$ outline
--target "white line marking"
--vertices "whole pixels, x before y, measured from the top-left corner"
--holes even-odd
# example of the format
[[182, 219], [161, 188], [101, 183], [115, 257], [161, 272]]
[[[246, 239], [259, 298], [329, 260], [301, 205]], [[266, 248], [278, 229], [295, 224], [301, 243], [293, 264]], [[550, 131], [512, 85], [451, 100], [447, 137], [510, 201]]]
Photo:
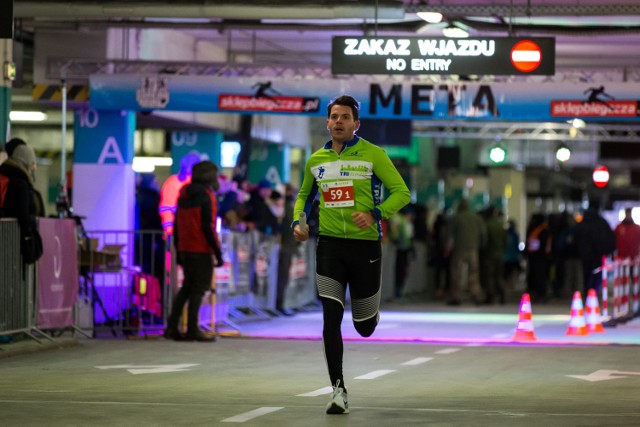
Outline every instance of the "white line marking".
[[451, 354], [459, 351], [461, 349], [457, 348], [448, 348], [434, 352], [437, 354]]
[[312, 397], [329, 394], [333, 392], [333, 388], [330, 386], [329, 386], [310, 392], [296, 395], [296, 396], [305, 397]]
[[285, 407], [263, 407], [228, 418], [222, 420], [222, 422], [231, 422], [242, 423], [258, 417], [267, 414], [283, 409]]
[[496, 334], [492, 335], [492, 338], [507, 338], [511, 336], [513, 334], [502, 333], [498, 333], [500, 334]]
[[420, 357], [418, 358], [416, 358], [403, 363], [401, 364], [404, 365], [418, 365], [429, 361], [433, 359], [434, 358]]
[[396, 371], [394, 370], [377, 370], [354, 378], [357, 379], [361, 379], [365, 380], [378, 378], [379, 377]]

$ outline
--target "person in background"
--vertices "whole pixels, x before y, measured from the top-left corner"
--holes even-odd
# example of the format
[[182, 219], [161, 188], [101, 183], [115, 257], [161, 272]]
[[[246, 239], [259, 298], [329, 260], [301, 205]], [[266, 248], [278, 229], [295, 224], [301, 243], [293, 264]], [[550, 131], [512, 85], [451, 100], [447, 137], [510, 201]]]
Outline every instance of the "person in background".
[[[184, 280], [182, 286], [174, 300], [164, 335], [167, 339], [197, 341], [214, 341], [216, 336], [203, 334], [199, 329], [199, 310], [203, 296], [211, 288], [214, 264], [213, 255], [216, 259], [215, 267], [221, 267], [224, 263], [222, 256], [220, 242], [216, 231], [217, 203], [215, 192], [218, 188], [217, 165], [209, 161], [202, 161], [193, 166], [192, 182], [181, 188], [176, 213], [173, 238], [178, 254], [178, 264], [182, 266], [184, 271]], [[179, 331], [178, 326], [183, 306], [188, 300], [187, 333], [183, 336]]]
[[448, 244], [449, 224], [446, 214], [444, 211], [437, 215], [436, 219], [433, 224], [430, 234], [432, 252], [429, 256], [430, 265], [434, 268], [435, 298], [441, 298], [446, 297], [450, 292], [451, 280], [450, 253], [451, 249]]
[[160, 195], [155, 175], [150, 173], [139, 173], [136, 178], [136, 229], [142, 233], [136, 233], [135, 244], [135, 254], [136, 264], [141, 266], [142, 272], [154, 275], [162, 284], [164, 252], [163, 250], [162, 233], [163, 229], [159, 212]]
[[467, 199], [462, 199], [459, 203], [457, 212], [451, 219], [448, 227], [451, 258], [452, 280], [448, 305], [461, 305], [461, 293], [463, 289], [463, 272], [467, 270], [467, 287], [473, 302], [480, 305], [483, 301], [480, 281], [479, 258], [479, 250], [486, 245], [486, 226], [481, 216], [470, 210]]
[[389, 219], [389, 234], [396, 247], [394, 296], [396, 300], [403, 297], [403, 292], [409, 269], [410, 259], [414, 249], [413, 245], [414, 233], [413, 218], [414, 220], [414, 210], [408, 206], [407, 205]]
[[[319, 233], [316, 256], [316, 274], [319, 294], [323, 308], [323, 340], [325, 357], [333, 392], [325, 411], [330, 414], [345, 414], [349, 412], [346, 387], [343, 374], [343, 347], [341, 324], [344, 314], [347, 285], [350, 293], [354, 327], [362, 337], [370, 337], [378, 324], [381, 290], [382, 246], [381, 220], [390, 217], [409, 203], [411, 195], [402, 177], [384, 150], [356, 135], [360, 126], [358, 101], [347, 95], [335, 99], [328, 105], [326, 125], [332, 139], [310, 156], [304, 168], [304, 179], [296, 200], [292, 227], [296, 241], [303, 242], [309, 238], [309, 224], [303, 229], [297, 220], [303, 211], [309, 218], [315, 197], [320, 194]], [[390, 195], [382, 201], [382, 184]]]
[[173, 233], [175, 213], [177, 206], [177, 202], [182, 186], [190, 183], [192, 170], [193, 165], [201, 161], [200, 155], [196, 153], [189, 153], [181, 159], [179, 172], [168, 177], [161, 187], [160, 192], [159, 214], [162, 222], [162, 226], [166, 236], [171, 236]]
[[527, 228], [527, 234], [525, 247], [525, 251], [527, 259], [527, 290], [530, 295], [532, 302], [536, 302], [547, 303], [547, 289], [549, 285], [549, 276], [550, 260], [552, 248], [552, 236], [545, 215], [541, 213], [534, 213]]
[[522, 269], [522, 259], [520, 247], [520, 239], [514, 219], [509, 219], [506, 232], [507, 236], [507, 240], [503, 255], [505, 288], [507, 292], [513, 291], [520, 276]]
[[[278, 261], [278, 280], [276, 296], [276, 310], [281, 314], [288, 316], [294, 315], [296, 313], [284, 306], [287, 286], [290, 278], [289, 275], [292, 259], [297, 252], [300, 245], [295, 239], [292, 233], [281, 233], [280, 251]], [[291, 224], [293, 221], [293, 214], [295, 199], [295, 191], [292, 184], [285, 184], [284, 209], [282, 224]]]
[[584, 213], [583, 220], [575, 226], [575, 237], [583, 269], [584, 297], [590, 289], [595, 289], [599, 296], [602, 280], [602, 275], [597, 269], [602, 266], [602, 257], [612, 255], [616, 249], [616, 238], [615, 234], [607, 222], [599, 213], [599, 207], [597, 203], [591, 203], [589, 207]]
[[506, 295], [503, 277], [504, 273], [504, 263], [503, 256], [507, 241], [507, 234], [498, 208], [494, 206], [490, 206], [486, 212], [486, 223], [487, 235], [485, 276], [486, 293], [485, 304], [492, 304], [495, 298], [499, 299], [500, 304], [506, 304]]
[[36, 217], [39, 216], [36, 192], [34, 188], [36, 164], [36, 158], [34, 150], [24, 142], [14, 147], [10, 147], [11, 155], [0, 167], [0, 217], [15, 218], [19, 224], [21, 240], [21, 253], [25, 264], [35, 263], [42, 254], [42, 246]]
[[640, 225], [635, 223], [632, 217], [632, 209], [628, 207], [625, 211], [625, 216], [622, 222], [616, 226], [614, 232], [616, 236], [616, 242], [617, 256], [622, 259], [629, 258], [633, 261], [640, 253]]
[[[36, 217], [46, 217], [45, 205], [41, 194], [34, 186], [31, 191], [34, 198], [35, 208], [35, 213]], [[6, 142], [5, 149], [9, 158], [12, 157], [16, 148], [22, 146], [27, 146], [27, 143], [23, 140], [19, 138], [14, 138]], [[37, 167], [37, 163], [34, 163], [32, 168], [30, 170], [31, 177], [34, 185], [36, 179], [35, 174]], [[19, 157], [25, 153], [23, 152], [22, 154], [18, 154]], [[21, 149], [19, 152], [23, 150]]]

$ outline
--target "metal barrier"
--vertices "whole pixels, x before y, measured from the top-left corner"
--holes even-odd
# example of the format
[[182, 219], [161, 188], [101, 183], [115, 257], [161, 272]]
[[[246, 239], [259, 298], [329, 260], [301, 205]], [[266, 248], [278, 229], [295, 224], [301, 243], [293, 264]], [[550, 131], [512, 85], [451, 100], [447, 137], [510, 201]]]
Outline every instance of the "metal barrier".
[[31, 310], [33, 299], [32, 292], [33, 282], [27, 283], [23, 274], [22, 260], [20, 252], [20, 229], [17, 221], [13, 219], [0, 219], [0, 242], [2, 242], [0, 249], [0, 335], [8, 335], [21, 332], [30, 333], [33, 324]]
[[[639, 280], [640, 258], [633, 259], [629, 258], [622, 259], [617, 257], [612, 259], [608, 257], [603, 257], [601, 270], [602, 276], [602, 314], [604, 326], [614, 326], [621, 323], [624, 323], [631, 319], [640, 315], [640, 284]], [[609, 302], [612, 302], [612, 308], [611, 317], [609, 314]], [[609, 297], [609, 291], [610, 285], [612, 288], [612, 298]]]
[[56, 331], [74, 327], [73, 310], [76, 294], [77, 279], [76, 244], [73, 222], [58, 219], [40, 218], [38, 224], [43, 243], [43, 255], [37, 263], [24, 266], [20, 253], [20, 229], [17, 221], [13, 219], [0, 219], [0, 239], [2, 246], [0, 253], [0, 335], [11, 335], [23, 333], [40, 343], [40, 337], [55, 341], [46, 331]]

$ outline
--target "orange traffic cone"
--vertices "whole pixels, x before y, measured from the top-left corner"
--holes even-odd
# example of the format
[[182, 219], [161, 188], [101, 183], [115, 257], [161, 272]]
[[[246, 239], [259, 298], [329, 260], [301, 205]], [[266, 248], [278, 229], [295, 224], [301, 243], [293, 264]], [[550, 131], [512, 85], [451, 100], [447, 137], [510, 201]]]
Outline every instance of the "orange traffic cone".
[[584, 336], [588, 335], [588, 330], [585, 319], [583, 306], [580, 292], [576, 291], [574, 294], [571, 309], [569, 326], [566, 333], [567, 336]]
[[599, 307], [599, 303], [595, 289], [589, 289], [586, 304], [585, 314], [587, 327], [589, 332], [600, 333], [606, 332], [605, 331], [602, 324]]
[[537, 339], [534, 333], [532, 318], [532, 313], [529, 293], [526, 293], [522, 295], [519, 311], [517, 327], [514, 335], [512, 339], [516, 341], [536, 341]]

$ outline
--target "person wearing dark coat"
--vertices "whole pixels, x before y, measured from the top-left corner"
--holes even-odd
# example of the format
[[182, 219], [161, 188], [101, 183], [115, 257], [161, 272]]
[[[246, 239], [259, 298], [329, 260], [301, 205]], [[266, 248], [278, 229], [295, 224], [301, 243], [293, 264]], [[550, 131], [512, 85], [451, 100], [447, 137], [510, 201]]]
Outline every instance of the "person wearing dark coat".
[[602, 257], [610, 255], [616, 250], [616, 240], [614, 232], [606, 221], [600, 214], [597, 206], [592, 204], [584, 213], [583, 220], [575, 226], [575, 238], [583, 268], [584, 294], [585, 296], [589, 289], [595, 289], [597, 294], [600, 295], [601, 281], [601, 273], [595, 270], [602, 265]]
[[21, 239], [21, 250], [24, 258], [27, 248], [27, 239], [38, 233], [38, 228], [36, 218], [38, 214], [34, 185], [34, 179], [36, 167], [36, 157], [33, 149], [24, 143], [13, 148], [10, 156], [0, 167], [0, 174], [8, 178], [4, 200], [0, 216], [10, 218], [16, 218], [20, 227]]
[[[219, 238], [216, 231], [217, 203], [215, 192], [218, 188], [217, 165], [209, 161], [203, 161], [193, 166], [191, 183], [181, 187], [174, 225], [174, 241], [178, 254], [178, 264], [183, 267], [184, 279], [181, 289], [174, 299], [164, 335], [167, 339], [197, 341], [214, 341], [216, 337], [199, 332], [199, 310], [203, 296], [211, 287], [214, 267], [224, 266]], [[178, 326], [183, 307], [188, 301], [187, 332], [184, 336], [179, 332]], [[215, 266], [213, 260], [215, 256], [216, 261]]]

